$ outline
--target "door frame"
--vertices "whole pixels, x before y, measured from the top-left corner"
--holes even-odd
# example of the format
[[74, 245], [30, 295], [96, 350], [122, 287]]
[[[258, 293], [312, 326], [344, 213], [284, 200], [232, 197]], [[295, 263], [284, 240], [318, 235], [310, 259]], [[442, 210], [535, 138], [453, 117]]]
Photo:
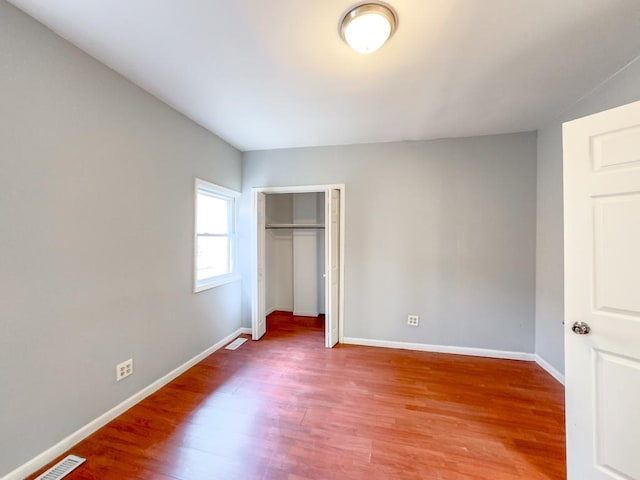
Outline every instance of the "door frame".
[[[268, 187], [252, 187], [252, 235], [251, 242], [252, 246], [251, 279], [251, 302], [252, 310], [251, 321], [253, 336], [257, 330], [258, 320], [258, 301], [260, 294], [264, 299], [266, 291], [259, 292], [258, 275], [259, 262], [265, 260], [259, 258], [258, 250], [259, 238], [260, 238], [257, 197], [259, 193], [267, 194], [284, 193], [325, 193], [325, 212], [330, 198], [329, 192], [333, 189], [340, 191], [340, 209], [339, 214], [340, 218], [339, 247], [339, 272], [338, 325], [339, 343], [343, 343], [344, 335], [344, 297], [345, 233], [345, 184], [326, 184], [322, 185], [303, 185]], [[325, 305], [331, 293], [326, 283], [330, 275], [325, 275]], [[330, 266], [330, 258], [325, 254], [325, 274]], [[325, 249], [328, 249], [327, 236], [328, 229], [325, 228]], [[325, 322], [325, 340], [327, 335], [327, 326]], [[325, 217], [325, 226], [327, 221]]]

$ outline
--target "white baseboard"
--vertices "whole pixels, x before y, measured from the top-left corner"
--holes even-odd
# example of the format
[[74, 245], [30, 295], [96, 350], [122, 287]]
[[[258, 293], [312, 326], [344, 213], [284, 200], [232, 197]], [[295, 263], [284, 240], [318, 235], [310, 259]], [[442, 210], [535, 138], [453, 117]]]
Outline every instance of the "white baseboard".
[[6, 475], [0, 480], [21, 480], [41, 468], [72, 447], [142, 400], [156, 391], [214, 352], [227, 344], [241, 334], [251, 334], [251, 328], [240, 328], [212, 346], [138, 392], [51, 447]]
[[440, 353], [475, 356], [516, 360], [534, 361], [536, 356], [532, 353], [517, 352], [487, 349], [464, 347], [447, 346], [417, 343], [413, 343], [381, 340], [345, 337], [342, 343], [349, 344], [411, 350]]
[[313, 312], [299, 311], [295, 311], [294, 310], [293, 315], [296, 316], [316, 317], [318, 316], [318, 312]]
[[267, 316], [276, 311], [287, 312], [292, 312], [293, 310], [293, 308], [292, 307], [288, 307], [276, 306], [277, 307], [273, 307], [267, 310], [267, 312], [265, 316]]
[[535, 356], [535, 362], [548, 373], [560, 383], [565, 386], [565, 379], [564, 375], [545, 360], [537, 354]]
[[564, 375], [537, 354], [528, 353], [476, 348], [447, 346], [390, 341], [345, 337], [341, 343], [358, 345], [412, 350], [429, 352], [466, 355], [505, 359], [531, 361], [535, 362], [557, 381], [564, 385], [565, 381]]
[[234, 334], [246, 334], [251, 335], [252, 333], [252, 329], [249, 327], [242, 327], [238, 329]]

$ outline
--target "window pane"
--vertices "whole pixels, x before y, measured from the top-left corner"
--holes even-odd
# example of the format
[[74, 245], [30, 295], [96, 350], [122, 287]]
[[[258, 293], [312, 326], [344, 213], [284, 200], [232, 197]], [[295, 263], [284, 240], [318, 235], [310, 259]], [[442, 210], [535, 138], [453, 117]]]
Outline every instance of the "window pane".
[[197, 236], [197, 280], [201, 280], [220, 275], [231, 273], [229, 267], [229, 237], [209, 237]]
[[194, 292], [198, 292], [233, 280], [234, 261], [231, 256], [235, 254], [235, 206], [236, 192], [196, 178], [195, 187], [195, 198], [196, 202], [195, 233]]
[[228, 234], [229, 219], [228, 218], [230, 201], [199, 192], [197, 199], [197, 233], [222, 234]]

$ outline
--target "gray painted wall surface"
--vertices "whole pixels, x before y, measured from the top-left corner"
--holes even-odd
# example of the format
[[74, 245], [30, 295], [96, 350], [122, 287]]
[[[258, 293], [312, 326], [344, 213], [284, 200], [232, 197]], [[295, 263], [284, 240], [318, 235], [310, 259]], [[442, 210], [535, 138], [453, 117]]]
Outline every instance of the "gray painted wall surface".
[[[193, 227], [193, 184], [195, 175], [236, 190], [241, 187], [241, 153], [59, 38], [37, 22], [0, 0], [0, 478], [240, 327], [240, 282], [193, 295], [192, 291]], [[115, 364], [134, 358], [134, 374], [120, 383], [115, 382]]]
[[[243, 157], [242, 238], [243, 248], [249, 252], [252, 187], [342, 183], [346, 184], [345, 336], [352, 337], [530, 352], [534, 349], [536, 133], [529, 133], [421, 142], [409, 142], [248, 152]], [[250, 282], [245, 282], [243, 325], [250, 326]], [[420, 314], [422, 325], [418, 328], [406, 326], [406, 314]], [[242, 273], [249, 279], [250, 262], [245, 260]]]
[[537, 236], [536, 269], [536, 353], [559, 371], [564, 373], [564, 338], [562, 322], [564, 313], [563, 196], [562, 123], [577, 118], [635, 101], [640, 100], [640, 60], [637, 60], [583, 99], [559, 118], [547, 124], [538, 130], [537, 153]]

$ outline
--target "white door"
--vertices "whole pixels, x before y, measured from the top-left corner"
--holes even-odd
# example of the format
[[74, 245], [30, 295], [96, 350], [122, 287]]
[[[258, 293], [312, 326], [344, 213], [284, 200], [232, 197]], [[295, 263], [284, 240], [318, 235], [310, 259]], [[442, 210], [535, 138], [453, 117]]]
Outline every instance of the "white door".
[[640, 101], [632, 104], [566, 123], [564, 127], [565, 280], [565, 324], [567, 463], [569, 480], [640, 479]]
[[340, 275], [340, 190], [336, 189], [328, 189], [326, 195], [325, 236], [325, 260], [327, 271], [325, 293], [326, 291], [325, 338], [326, 347], [330, 348], [338, 343], [339, 335], [339, 317], [340, 311], [339, 307]]
[[266, 333], [265, 290], [265, 209], [266, 202], [265, 199], [265, 194], [261, 192], [254, 192], [254, 210], [256, 217], [254, 224], [256, 229], [256, 274], [253, 296], [255, 300], [253, 303], [252, 336], [252, 340], [258, 340]]

